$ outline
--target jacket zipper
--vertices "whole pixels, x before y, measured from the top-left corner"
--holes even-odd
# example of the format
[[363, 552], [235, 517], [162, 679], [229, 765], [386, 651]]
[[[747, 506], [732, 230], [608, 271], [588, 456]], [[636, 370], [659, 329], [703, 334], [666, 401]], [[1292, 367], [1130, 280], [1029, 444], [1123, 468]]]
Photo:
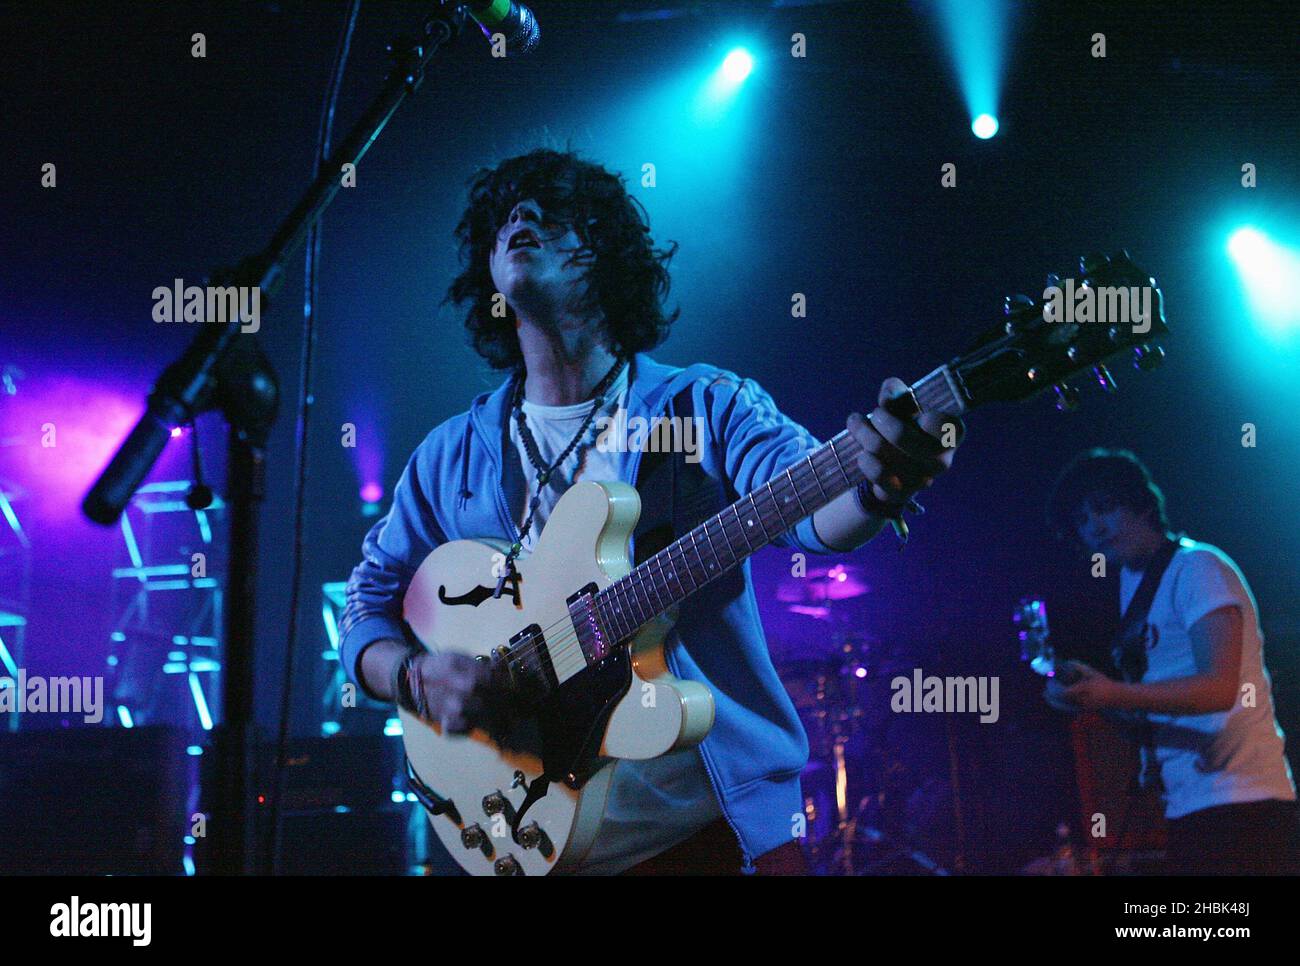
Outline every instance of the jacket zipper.
[[[719, 784], [709, 757], [705, 752], [702, 740], [696, 750], [704, 767], [705, 773], [724, 819], [736, 838], [743, 859], [742, 870], [745, 874], [752, 874], [755, 869], [753, 858], [746, 846], [737, 826], [730, 813], [724, 797], [721, 793]], [[680, 677], [673, 652], [668, 649], [666, 656], [669, 669], [675, 677]]]
[[[720, 785], [709, 757], [704, 751], [703, 742], [695, 748], [704, 767], [707, 779], [725, 821], [735, 836], [743, 858], [742, 870], [747, 874], [754, 872], [754, 863], [735, 822], [732, 817], [720, 789]], [[638, 450], [633, 452], [629, 475], [634, 485], [643, 453]], [[676, 677], [680, 677], [674, 652], [671, 648], [666, 648], [665, 655], [670, 672]], [[666, 398], [670, 400], [674, 397], [666, 393]]]

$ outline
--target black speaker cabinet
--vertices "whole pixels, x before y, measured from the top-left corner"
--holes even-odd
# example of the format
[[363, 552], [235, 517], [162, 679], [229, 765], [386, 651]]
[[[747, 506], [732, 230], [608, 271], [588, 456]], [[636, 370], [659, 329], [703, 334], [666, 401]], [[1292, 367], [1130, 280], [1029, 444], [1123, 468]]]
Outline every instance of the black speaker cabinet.
[[192, 787], [194, 759], [186, 754], [188, 739], [182, 732], [165, 726], [130, 729], [78, 728], [0, 734], [0, 834], [7, 845], [0, 852], [0, 874], [182, 875], [183, 838], [187, 832], [186, 799]]

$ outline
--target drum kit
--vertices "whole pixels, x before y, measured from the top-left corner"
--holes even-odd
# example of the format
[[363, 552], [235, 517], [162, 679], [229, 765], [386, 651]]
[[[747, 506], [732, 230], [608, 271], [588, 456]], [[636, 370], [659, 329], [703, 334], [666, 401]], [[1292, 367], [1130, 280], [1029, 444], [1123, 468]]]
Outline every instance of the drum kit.
[[772, 642], [773, 660], [808, 734], [811, 758], [801, 777], [804, 801], [804, 850], [815, 875], [863, 875], [886, 871], [945, 875], [947, 870], [910, 844], [908, 813], [915, 810], [918, 800], [934, 792], [911, 774], [890, 740], [890, 682], [898, 675], [910, 675], [914, 661], [862, 631], [861, 604], [870, 590], [861, 567], [839, 564], [783, 578], [776, 588], [776, 601], [787, 617], [780, 622], [786, 633]]

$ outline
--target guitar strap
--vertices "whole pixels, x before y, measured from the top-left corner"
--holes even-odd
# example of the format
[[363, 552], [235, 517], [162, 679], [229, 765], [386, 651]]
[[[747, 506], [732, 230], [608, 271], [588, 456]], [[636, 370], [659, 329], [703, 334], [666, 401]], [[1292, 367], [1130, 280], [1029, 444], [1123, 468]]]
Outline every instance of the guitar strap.
[[[1112, 658], [1116, 668], [1128, 683], [1141, 682], [1148, 669], [1147, 648], [1147, 619], [1158, 587], [1180, 544], [1178, 539], [1166, 539], [1148, 563], [1137, 589], [1124, 612], [1112, 651]], [[1150, 721], [1143, 715], [1138, 730], [1142, 762], [1140, 782], [1145, 788], [1159, 775], [1155, 765], [1155, 751]]]
[[684, 427], [694, 419], [692, 387], [688, 385], [674, 396], [667, 412], [669, 420], [666, 426], [652, 426], [647, 436], [635, 484], [641, 499], [641, 515], [633, 536], [635, 564], [639, 564], [721, 510], [730, 502], [722, 483], [705, 473], [698, 457], [693, 461], [687, 458], [686, 444], [702, 445], [702, 438], [691, 429], [689, 437]]

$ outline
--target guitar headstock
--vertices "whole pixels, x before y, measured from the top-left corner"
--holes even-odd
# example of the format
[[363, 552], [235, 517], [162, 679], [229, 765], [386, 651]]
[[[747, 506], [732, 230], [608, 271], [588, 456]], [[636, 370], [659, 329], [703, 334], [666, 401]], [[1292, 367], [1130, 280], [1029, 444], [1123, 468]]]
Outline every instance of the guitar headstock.
[[1002, 321], [946, 367], [962, 391], [968, 408], [991, 402], [1023, 400], [1050, 388], [1055, 391], [1059, 409], [1073, 409], [1077, 403], [1077, 390], [1065, 384], [1072, 377], [1090, 368], [1104, 390], [1114, 391], [1115, 383], [1104, 363], [1121, 352], [1131, 352], [1135, 366], [1148, 371], [1163, 361], [1164, 351], [1153, 342], [1167, 333], [1162, 296], [1155, 280], [1133, 262], [1126, 251], [1115, 257], [1091, 256], [1081, 259], [1079, 273], [1070, 277], [1049, 276], [1041, 305], [1023, 296], [1007, 298]]
[[1051, 645], [1046, 603], [1043, 599], [1026, 597], [1021, 599], [1013, 617], [1021, 647], [1021, 660], [1029, 664], [1036, 673], [1045, 676], [1054, 676], [1056, 669], [1056, 659]]

